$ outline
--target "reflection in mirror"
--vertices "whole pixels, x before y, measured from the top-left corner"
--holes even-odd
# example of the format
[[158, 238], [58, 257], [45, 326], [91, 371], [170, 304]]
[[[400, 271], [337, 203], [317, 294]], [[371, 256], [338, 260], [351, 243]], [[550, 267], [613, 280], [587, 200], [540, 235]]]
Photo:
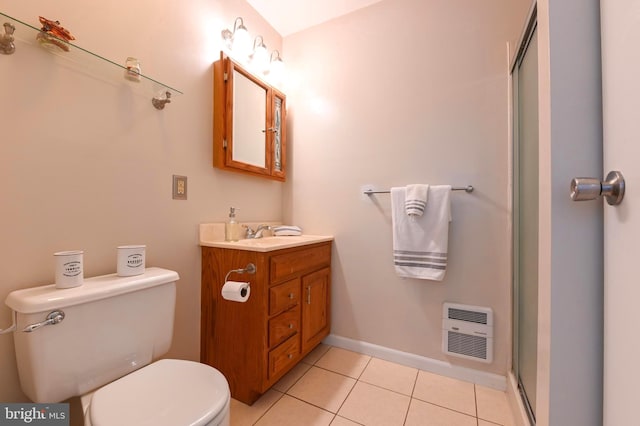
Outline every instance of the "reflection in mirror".
[[234, 84], [233, 97], [234, 113], [233, 122], [233, 146], [232, 157], [233, 161], [241, 162], [263, 168], [267, 167], [265, 143], [266, 139], [265, 131], [266, 117], [266, 103], [267, 93], [266, 89], [247, 78], [235, 69], [233, 79]]

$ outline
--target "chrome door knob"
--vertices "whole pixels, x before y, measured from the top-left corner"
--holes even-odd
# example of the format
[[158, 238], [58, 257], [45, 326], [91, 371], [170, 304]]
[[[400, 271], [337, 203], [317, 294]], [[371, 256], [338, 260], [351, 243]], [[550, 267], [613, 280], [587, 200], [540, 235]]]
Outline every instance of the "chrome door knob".
[[585, 178], [581, 177], [572, 179], [570, 188], [572, 201], [579, 201], [592, 200], [601, 196], [605, 197], [608, 205], [617, 205], [621, 203], [624, 197], [625, 189], [625, 183], [623, 175], [617, 171], [612, 171], [608, 173], [606, 180], [602, 182], [595, 178]]

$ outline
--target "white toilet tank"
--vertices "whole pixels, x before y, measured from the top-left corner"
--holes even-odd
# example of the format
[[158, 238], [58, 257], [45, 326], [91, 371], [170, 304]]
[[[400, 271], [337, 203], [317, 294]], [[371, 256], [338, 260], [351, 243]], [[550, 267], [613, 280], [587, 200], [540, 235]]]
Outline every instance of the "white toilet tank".
[[[14, 334], [15, 348], [21, 385], [25, 394], [35, 402], [58, 402], [73, 396], [79, 396], [121, 377], [150, 363], [168, 351], [172, 339], [175, 301], [175, 282], [180, 278], [176, 272], [164, 269], [151, 267], [146, 269], [145, 274], [129, 277], [120, 277], [114, 274], [85, 279], [83, 286], [66, 289], [58, 289], [51, 285], [20, 290], [10, 293], [5, 303], [17, 313], [17, 328]], [[64, 319], [56, 324], [43, 325], [28, 333], [29, 326], [47, 321], [47, 316], [54, 311], [63, 311]]]

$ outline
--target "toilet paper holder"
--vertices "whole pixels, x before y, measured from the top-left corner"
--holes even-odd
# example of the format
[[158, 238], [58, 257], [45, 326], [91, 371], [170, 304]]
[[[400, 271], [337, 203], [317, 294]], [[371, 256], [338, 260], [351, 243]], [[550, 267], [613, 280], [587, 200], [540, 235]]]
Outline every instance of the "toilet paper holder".
[[244, 268], [229, 270], [225, 277], [224, 282], [227, 282], [230, 274], [235, 272], [236, 273], [241, 273], [239, 274], [245, 273], [254, 274], [256, 271], [256, 266], [252, 263], [250, 263]]

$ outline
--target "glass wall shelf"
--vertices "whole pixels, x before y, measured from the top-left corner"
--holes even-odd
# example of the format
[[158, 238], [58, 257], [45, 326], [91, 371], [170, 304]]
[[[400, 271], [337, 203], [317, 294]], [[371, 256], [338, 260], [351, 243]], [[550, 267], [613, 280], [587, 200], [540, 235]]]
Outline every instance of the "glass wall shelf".
[[[18, 53], [22, 47], [35, 46], [56, 56], [61, 58], [71, 67], [89, 72], [92, 76], [104, 79], [112, 84], [122, 82], [134, 87], [136, 91], [141, 91], [152, 98], [153, 105], [158, 109], [163, 109], [165, 104], [169, 103], [169, 99], [182, 94], [182, 92], [170, 86], [150, 77], [140, 73], [139, 81], [131, 81], [125, 78], [128, 68], [124, 65], [126, 57], [122, 65], [76, 45], [50, 35], [48, 37], [53, 39], [54, 43], [42, 43], [36, 38], [42, 31], [38, 28], [0, 12], [0, 39], [8, 37], [3, 26], [6, 22], [14, 26], [15, 30], [12, 35], [15, 40], [15, 52]], [[55, 45], [63, 45], [66, 49], [61, 48]], [[1, 47], [0, 45], [0, 53], [3, 53]]]

